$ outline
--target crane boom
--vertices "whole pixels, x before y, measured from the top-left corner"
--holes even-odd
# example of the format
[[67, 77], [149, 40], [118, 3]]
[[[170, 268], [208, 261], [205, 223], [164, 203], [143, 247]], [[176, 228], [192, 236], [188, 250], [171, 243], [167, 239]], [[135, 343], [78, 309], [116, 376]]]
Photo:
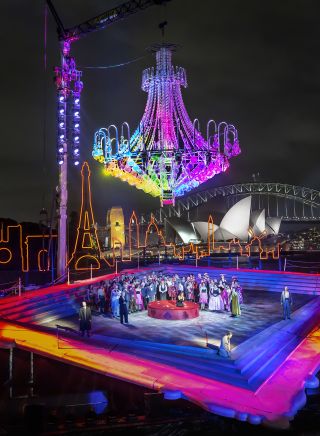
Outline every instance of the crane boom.
[[79, 39], [89, 33], [101, 30], [118, 21], [147, 8], [153, 5], [160, 5], [166, 3], [171, 0], [130, 0], [98, 15], [75, 26], [68, 29], [65, 29], [51, 1], [52, 0], [47, 0], [47, 3], [58, 27], [58, 35], [60, 41], [73, 41]]

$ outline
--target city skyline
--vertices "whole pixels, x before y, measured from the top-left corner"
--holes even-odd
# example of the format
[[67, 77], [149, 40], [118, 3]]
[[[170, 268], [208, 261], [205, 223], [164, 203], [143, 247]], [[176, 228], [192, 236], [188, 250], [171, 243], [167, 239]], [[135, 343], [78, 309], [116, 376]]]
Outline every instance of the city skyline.
[[[146, 97], [140, 88], [142, 69], [154, 65], [154, 59], [144, 48], [162, 39], [157, 25], [165, 19], [169, 22], [165, 39], [183, 46], [175, 56], [174, 64], [187, 68], [189, 85], [183, 95], [191, 117], [199, 116], [203, 132], [207, 119], [228, 120], [237, 125], [242, 152], [228, 172], [206, 183], [203, 188], [250, 180], [253, 173], [260, 172], [262, 180], [291, 183], [319, 189], [319, 181], [317, 160], [320, 129], [318, 125], [317, 102], [320, 91], [318, 77], [320, 64], [315, 54], [319, 33], [315, 22], [319, 5], [311, 0], [301, 14], [302, 1], [290, 1], [290, 8], [273, 1], [263, 8], [251, 0], [241, 5], [234, 1], [215, 5], [211, 2], [203, 2], [202, 9], [195, 8], [192, 2], [173, 0], [165, 7], [153, 7], [73, 44], [72, 52], [83, 75], [81, 158], [89, 162], [92, 172], [93, 203], [98, 222], [104, 220], [105, 210], [117, 204], [129, 210], [144, 210], [157, 208], [160, 202], [116, 180], [103, 177], [101, 168], [90, 158], [94, 132], [100, 126], [127, 121], [134, 127], [142, 115]], [[10, 34], [11, 45], [4, 47], [4, 61], [9, 67], [2, 70], [3, 81], [6, 85], [3, 90], [2, 120], [4, 120], [0, 178], [2, 205], [0, 215], [22, 221], [38, 221], [41, 208], [45, 207], [50, 210], [55, 187], [58, 183], [58, 168], [55, 155], [55, 89], [52, 80], [54, 66], [59, 63], [59, 51], [54, 21], [48, 12], [47, 69], [44, 73], [44, 3], [38, 2], [31, 11], [26, 4], [19, 5], [20, 13], [16, 15], [16, 4], [6, 1], [4, 15], [10, 18], [4, 24], [4, 33]], [[53, 2], [66, 27], [72, 26], [120, 2], [64, 2], [57, 0]], [[69, 182], [69, 212], [79, 209], [80, 195], [78, 188], [80, 181], [79, 169], [71, 168]], [[90, 66], [108, 66], [127, 62], [141, 57], [140, 61], [118, 68], [92, 69], [83, 68]], [[16, 23], [14, 32], [8, 28], [14, 17]], [[42, 116], [46, 105], [46, 117]]]

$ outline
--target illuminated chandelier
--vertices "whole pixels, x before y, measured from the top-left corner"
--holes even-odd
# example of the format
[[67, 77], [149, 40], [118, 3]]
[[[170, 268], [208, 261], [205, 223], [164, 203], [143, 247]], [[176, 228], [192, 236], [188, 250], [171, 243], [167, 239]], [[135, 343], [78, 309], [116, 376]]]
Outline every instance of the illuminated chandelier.
[[119, 132], [116, 126], [112, 125], [107, 128], [102, 128], [95, 133], [93, 151], [93, 158], [104, 164], [106, 174], [117, 177], [143, 191], [156, 197], [160, 197], [161, 204], [174, 204], [175, 198], [181, 196], [220, 173], [225, 171], [229, 166], [229, 158], [241, 154], [236, 127], [221, 121], [218, 125], [213, 119], [207, 123], [206, 140], [200, 133], [198, 120], [191, 121], [185, 108], [180, 87], [187, 87], [187, 82], [185, 69], [172, 66], [171, 60], [175, 45], [163, 43], [152, 47], [156, 55], [156, 68], [149, 68], [144, 70], [142, 78], [142, 89], [148, 93], [148, 98], [144, 114], [138, 127], [131, 137], [128, 123], [123, 123]]

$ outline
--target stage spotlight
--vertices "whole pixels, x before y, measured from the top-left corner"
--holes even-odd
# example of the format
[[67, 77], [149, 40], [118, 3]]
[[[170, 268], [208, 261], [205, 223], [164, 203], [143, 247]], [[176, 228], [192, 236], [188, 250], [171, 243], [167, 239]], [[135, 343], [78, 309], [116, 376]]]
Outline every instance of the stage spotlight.
[[62, 165], [64, 163], [64, 159], [63, 158], [59, 158], [59, 162], [58, 160], [59, 165]]
[[63, 147], [59, 147], [58, 151], [59, 153], [63, 153], [64, 149]]
[[76, 123], [75, 126], [76, 129], [80, 128], [79, 127], [79, 123]]
[[74, 117], [77, 118], [79, 117], [79, 111], [75, 111], [77, 112], [74, 112]]
[[80, 101], [80, 99], [78, 98], [75, 99], [75, 104], [78, 105]]
[[63, 135], [65, 134], [62, 134], [59, 136], [60, 140], [63, 140], [65, 136]]
[[75, 162], [74, 160], [74, 165], [77, 166], [79, 165], [79, 161], [77, 159]]
[[79, 136], [76, 136], [74, 139], [75, 142], [79, 142]]
[[60, 122], [62, 123], [59, 123], [59, 127], [62, 128], [64, 128], [64, 122]]

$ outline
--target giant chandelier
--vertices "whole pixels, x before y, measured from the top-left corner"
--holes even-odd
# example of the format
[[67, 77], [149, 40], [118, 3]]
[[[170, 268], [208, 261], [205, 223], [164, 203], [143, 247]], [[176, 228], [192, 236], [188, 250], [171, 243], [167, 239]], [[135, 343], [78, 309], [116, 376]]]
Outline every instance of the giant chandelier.
[[107, 128], [102, 128], [96, 132], [94, 137], [93, 158], [104, 164], [106, 174], [117, 177], [143, 191], [156, 197], [160, 197], [161, 204], [174, 204], [175, 198], [181, 196], [220, 173], [225, 171], [229, 166], [229, 159], [241, 153], [236, 127], [225, 122], [216, 123], [213, 119], [207, 123], [206, 139], [200, 132], [198, 119], [191, 121], [184, 105], [181, 92], [181, 86], [187, 87], [186, 73], [184, 68], [172, 66], [172, 52], [176, 50], [176, 45], [163, 43], [152, 47], [156, 55], [156, 67], [149, 68], [143, 71], [142, 82], [142, 89], [148, 93], [148, 98], [144, 114], [137, 129], [131, 137], [128, 123], [123, 123], [119, 132], [116, 126], [112, 125]]

